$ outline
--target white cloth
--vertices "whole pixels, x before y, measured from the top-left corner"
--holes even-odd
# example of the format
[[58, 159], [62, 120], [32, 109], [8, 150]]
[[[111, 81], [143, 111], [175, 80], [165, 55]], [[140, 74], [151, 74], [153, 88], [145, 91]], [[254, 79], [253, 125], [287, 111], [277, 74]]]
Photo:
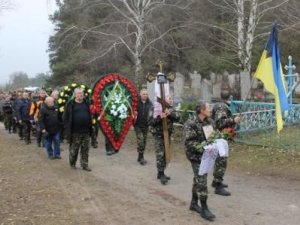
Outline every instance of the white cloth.
[[203, 175], [213, 171], [215, 161], [218, 155], [219, 155], [222, 157], [227, 157], [228, 155], [229, 150], [228, 143], [225, 139], [216, 139], [213, 143], [208, 145], [204, 147], [204, 151], [202, 156], [198, 174], [202, 176]]
[[207, 174], [207, 173], [212, 171], [215, 163], [215, 159], [217, 158], [218, 154], [218, 150], [215, 143], [208, 145], [204, 147], [204, 151], [202, 156], [200, 165], [199, 170], [199, 175], [202, 175]]
[[[157, 97], [161, 98], [160, 84], [157, 83], [157, 78], [155, 81], [155, 94], [153, 103], [154, 107], [153, 117], [155, 118], [161, 114], [162, 112], [162, 104], [157, 101]], [[165, 98], [166, 101], [169, 102], [170, 96], [170, 91], [169, 80], [168, 82], [164, 84]]]
[[214, 143], [217, 145], [217, 148], [220, 156], [223, 157], [228, 157], [229, 155], [229, 148], [227, 140], [223, 139], [216, 139]]

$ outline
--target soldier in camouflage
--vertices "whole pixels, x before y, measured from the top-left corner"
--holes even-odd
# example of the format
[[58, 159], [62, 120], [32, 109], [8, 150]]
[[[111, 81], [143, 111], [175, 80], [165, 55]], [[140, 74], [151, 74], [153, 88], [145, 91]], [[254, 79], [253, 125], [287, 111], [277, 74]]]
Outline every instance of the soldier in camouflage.
[[[212, 117], [215, 122], [216, 128], [220, 131], [221, 131], [226, 128], [233, 128], [236, 124], [240, 122], [240, 117], [238, 116], [233, 116], [230, 110], [228, 102], [230, 96], [228, 91], [223, 91], [222, 90], [221, 95], [222, 102], [215, 104], [214, 109], [213, 107]], [[230, 192], [225, 189], [223, 189], [228, 187], [228, 185], [223, 183], [223, 178], [225, 174], [227, 165], [227, 157], [222, 157], [218, 156], [215, 162], [215, 166], [213, 175], [214, 177], [212, 184], [212, 185], [215, 189], [215, 194], [221, 195], [224, 196], [230, 196], [231, 194]]]
[[90, 108], [90, 104], [84, 98], [83, 90], [77, 87], [74, 91], [75, 98], [69, 102], [66, 106], [66, 108], [63, 119], [66, 131], [67, 138], [69, 139], [69, 162], [72, 169], [76, 169], [76, 163], [79, 151], [80, 149], [80, 157], [81, 155], [80, 163], [83, 170], [87, 171], [91, 171], [88, 165], [89, 148], [89, 144], [92, 126], [92, 121]]
[[140, 97], [138, 101], [138, 106], [136, 114], [137, 115], [134, 127], [137, 139], [137, 148], [138, 156], [137, 160], [141, 165], [145, 165], [147, 162], [144, 158], [144, 153], [146, 145], [148, 130], [148, 119], [149, 113], [153, 106], [152, 103], [148, 97], [148, 93], [147, 89], [143, 88], [140, 92]]
[[157, 179], [159, 179], [161, 183], [161, 184], [166, 185], [170, 179], [170, 177], [165, 175], [164, 172], [166, 167], [164, 142], [163, 131], [162, 119], [167, 117], [167, 123], [168, 127], [169, 137], [170, 138], [173, 132], [173, 123], [180, 120], [179, 119], [179, 118], [174, 111], [170, 108], [169, 108], [164, 111], [166, 112], [161, 112], [158, 116], [154, 118], [153, 114], [153, 110], [154, 109], [150, 110], [149, 117], [149, 125], [151, 126], [151, 130], [154, 140], [155, 147], [156, 153], [156, 164], [158, 173], [157, 174]]
[[[208, 103], [201, 103], [196, 106], [195, 110], [197, 117], [193, 120], [188, 120], [184, 125], [184, 141], [186, 152], [186, 158], [190, 161], [194, 174], [192, 192], [192, 198], [190, 206], [190, 210], [195, 211], [201, 215], [205, 219], [209, 220], [213, 220], [216, 216], [208, 210], [207, 202], [208, 197], [207, 178], [207, 174], [199, 175], [199, 168], [201, 161], [201, 159], [204, 149], [199, 145], [206, 141], [205, 134], [203, 128], [205, 126], [214, 126], [214, 121], [210, 118], [211, 114], [211, 109]], [[198, 204], [199, 196], [200, 198], [201, 208]]]

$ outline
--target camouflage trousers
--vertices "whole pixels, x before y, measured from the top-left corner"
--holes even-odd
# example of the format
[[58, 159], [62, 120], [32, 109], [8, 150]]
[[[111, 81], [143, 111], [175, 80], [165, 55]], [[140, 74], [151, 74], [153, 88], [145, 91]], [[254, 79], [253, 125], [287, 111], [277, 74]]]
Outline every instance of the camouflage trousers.
[[191, 164], [193, 171], [194, 175], [193, 180], [192, 194], [198, 196], [199, 196], [200, 200], [207, 200], [208, 196], [207, 179], [207, 174], [205, 174], [201, 176], [197, 173], [199, 173], [199, 169], [200, 163], [198, 162], [192, 162], [191, 160]]
[[222, 157], [218, 156], [215, 161], [214, 172], [213, 174], [214, 178], [214, 182], [222, 182], [223, 180], [223, 178], [225, 174], [227, 166], [227, 157]]
[[71, 134], [71, 139], [69, 149], [69, 161], [70, 165], [76, 165], [77, 160], [79, 151], [80, 151], [80, 163], [82, 167], [88, 166], [89, 147], [90, 135], [87, 133], [79, 134], [81, 133], [75, 133]]
[[143, 154], [145, 150], [146, 146], [147, 138], [148, 128], [143, 128], [136, 126], [134, 127], [135, 131], [137, 140], [137, 152]]
[[156, 156], [156, 162], [157, 170], [158, 172], [162, 172], [164, 171], [166, 167], [164, 147], [164, 141], [163, 136], [159, 135], [153, 134], [155, 148]]

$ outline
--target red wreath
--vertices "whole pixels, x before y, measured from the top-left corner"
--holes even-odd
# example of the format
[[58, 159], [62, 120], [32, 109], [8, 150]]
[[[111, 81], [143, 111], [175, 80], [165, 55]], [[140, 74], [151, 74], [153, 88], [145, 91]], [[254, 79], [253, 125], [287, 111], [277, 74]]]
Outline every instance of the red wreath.
[[[124, 140], [129, 129], [134, 122], [135, 117], [134, 113], [137, 109], [138, 99], [138, 94], [132, 82], [125, 77], [120, 74], [116, 73], [111, 73], [99, 79], [94, 86], [92, 96], [93, 104], [91, 108], [92, 113], [99, 115], [98, 120], [99, 124], [101, 127], [105, 135], [109, 140], [115, 150], [119, 150]], [[130, 111], [129, 112], [127, 118], [122, 120], [122, 131], [117, 134], [113, 129], [110, 123], [106, 118], [107, 111], [104, 107], [105, 103], [103, 99], [103, 96], [108, 86], [117, 82], [121, 83], [124, 88], [130, 93], [131, 99]]]

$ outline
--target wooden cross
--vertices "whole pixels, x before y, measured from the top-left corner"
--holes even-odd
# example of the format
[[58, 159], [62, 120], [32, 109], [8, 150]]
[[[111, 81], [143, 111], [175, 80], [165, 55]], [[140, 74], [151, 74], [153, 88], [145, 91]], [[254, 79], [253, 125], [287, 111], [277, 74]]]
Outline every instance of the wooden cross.
[[[158, 60], [155, 64], [159, 66], [160, 72], [155, 76], [152, 74], [147, 74], [146, 79], [150, 82], [151, 82], [156, 79], [158, 79], [158, 82], [160, 86], [160, 97], [161, 98], [157, 97], [157, 101], [162, 105], [162, 112], [165, 112], [167, 108], [171, 107], [169, 103], [166, 101], [165, 96], [165, 92], [164, 85], [167, 81], [167, 80], [171, 82], [175, 80], [175, 75], [171, 73], [169, 73], [166, 77], [163, 73], [163, 67], [164, 63], [160, 60]], [[163, 132], [164, 143], [165, 161], [167, 164], [169, 163], [171, 158], [170, 143], [169, 135], [168, 130], [167, 118], [162, 118]]]

